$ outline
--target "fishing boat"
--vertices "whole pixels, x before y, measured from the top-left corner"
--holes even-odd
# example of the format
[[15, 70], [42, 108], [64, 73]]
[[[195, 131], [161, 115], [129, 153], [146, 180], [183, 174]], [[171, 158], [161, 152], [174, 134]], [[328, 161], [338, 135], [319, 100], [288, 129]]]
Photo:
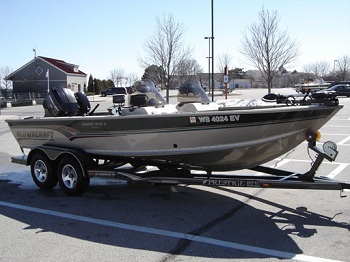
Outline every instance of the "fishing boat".
[[264, 105], [239, 107], [209, 102], [209, 98], [198, 84], [193, 96], [194, 101], [168, 106], [151, 81], [144, 81], [137, 84], [135, 96], [131, 96], [130, 107], [122, 108], [120, 114], [104, 115], [83, 115], [77, 116], [77, 106], [74, 95], [70, 93], [68, 89], [52, 90], [45, 104], [49, 101], [52, 108], [56, 107], [53, 101], [58, 101], [59, 96], [66, 95], [68, 103], [69, 110], [53, 113], [54, 117], [15, 119], [7, 120], [8, 125], [21, 148], [27, 148], [31, 149], [40, 146], [56, 146], [80, 150], [85, 153], [102, 157], [119, 157], [155, 161], [167, 161], [173, 164], [185, 165], [197, 169], [218, 171], [241, 169], [253, 167], [271, 160], [287, 152], [304, 141], [308, 134], [314, 133], [324, 125], [342, 107], [335, 98], [329, 98], [318, 100], [309, 98], [290, 105], [279, 103], [274, 104], [268, 103]]
[[295, 90], [298, 92], [302, 93], [302, 94], [315, 92], [321, 90], [325, 89], [329, 87], [330, 83], [326, 82], [323, 78], [311, 78], [307, 79], [300, 79], [300, 81], [299, 83], [295, 85]]
[[[127, 96], [130, 101], [126, 108], [124, 94], [113, 97], [114, 105], [109, 109], [109, 114], [101, 115], [92, 113], [87, 99], [81, 94], [73, 94], [68, 88], [52, 88], [44, 101], [45, 117], [6, 120], [14, 136], [22, 150], [27, 149], [31, 150], [25, 160], [19, 160], [32, 167], [33, 178], [39, 187], [50, 187], [56, 181], [47, 182], [48, 171], [52, 172], [54, 165], [62, 173], [60, 185], [66, 183], [66, 192], [74, 187], [74, 181], [70, 181], [63, 168], [67, 166], [80, 167], [83, 177], [88, 173], [87, 169], [96, 169], [98, 161], [104, 160], [109, 163], [130, 163], [135, 166], [152, 165], [162, 169], [170, 169], [203, 170], [209, 173], [217, 171], [237, 170], [256, 167], [286, 153], [310, 137], [316, 136], [318, 130], [332, 118], [342, 107], [335, 96], [326, 94], [295, 96], [267, 95], [261, 100], [238, 106], [232, 101], [211, 102], [198, 81], [191, 81], [185, 84], [186, 100], [175, 105], [167, 104], [151, 81], [145, 80], [136, 83], [133, 87], [133, 94]], [[72, 155], [78, 164], [72, 164], [68, 158]], [[40, 165], [45, 166], [44, 170]]]

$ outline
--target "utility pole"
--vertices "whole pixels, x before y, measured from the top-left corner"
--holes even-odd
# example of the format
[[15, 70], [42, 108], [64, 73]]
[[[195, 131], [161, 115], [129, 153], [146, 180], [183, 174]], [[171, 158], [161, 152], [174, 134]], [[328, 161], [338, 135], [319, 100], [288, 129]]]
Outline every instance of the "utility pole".
[[211, 40], [212, 44], [211, 46], [212, 50], [211, 54], [212, 62], [212, 94], [212, 101], [214, 101], [214, 15], [213, 4], [213, 0], [211, 0], [211, 21], [212, 33]]

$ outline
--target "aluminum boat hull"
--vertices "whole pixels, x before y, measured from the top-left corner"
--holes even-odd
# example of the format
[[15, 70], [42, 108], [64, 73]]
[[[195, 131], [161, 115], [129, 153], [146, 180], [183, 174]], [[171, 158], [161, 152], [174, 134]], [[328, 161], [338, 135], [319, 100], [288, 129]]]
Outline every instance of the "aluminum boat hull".
[[307, 105], [309, 106], [285, 106], [232, 109], [211, 110], [196, 112], [188, 112], [152, 115], [145, 114], [120, 116], [91, 116], [53, 117], [7, 120], [10, 128], [20, 147], [32, 149], [39, 146], [54, 146], [80, 150], [93, 156], [118, 157], [138, 159], [153, 162], [164, 162], [196, 169], [216, 171], [245, 169], [253, 167], [269, 161], [289, 151], [304, 141], [307, 135], [318, 130], [340, 110], [342, 106]]

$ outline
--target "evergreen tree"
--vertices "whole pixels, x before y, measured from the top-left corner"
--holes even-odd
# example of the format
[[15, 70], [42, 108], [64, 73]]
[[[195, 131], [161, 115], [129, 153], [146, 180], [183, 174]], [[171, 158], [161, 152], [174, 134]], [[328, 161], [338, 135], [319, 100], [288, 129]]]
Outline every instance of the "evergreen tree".
[[93, 89], [93, 83], [94, 81], [92, 75], [90, 74], [88, 82], [87, 91], [87, 92], [91, 92], [91, 94], [94, 90], [93, 91], [94, 87]]
[[243, 71], [243, 68], [236, 68], [232, 70], [230, 70], [228, 71], [229, 79], [241, 79], [245, 78], [247, 71]]
[[158, 84], [162, 83], [162, 79], [164, 76], [164, 71], [163, 71], [161, 66], [157, 66], [153, 64], [154, 65], [151, 65], [146, 68], [141, 80], [148, 79], [152, 81], [156, 84]]

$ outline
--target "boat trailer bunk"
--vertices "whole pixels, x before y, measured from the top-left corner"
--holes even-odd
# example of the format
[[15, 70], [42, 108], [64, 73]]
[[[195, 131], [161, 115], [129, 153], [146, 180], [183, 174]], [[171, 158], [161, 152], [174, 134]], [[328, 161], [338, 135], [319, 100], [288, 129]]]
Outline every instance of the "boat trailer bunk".
[[[325, 159], [331, 162], [335, 160], [338, 154], [336, 143], [329, 141], [325, 142], [322, 149], [316, 146], [316, 135], [308, 138], [308, 148], [316, 152], [316, 158], [308, 172], [302, 174], [274, 168], [262, 166], [257, 166], [250, 169], [259, 173], [257, 175], [215, 174], [211, 172], [196, 172], [187, 168], [182, 168], [165, 163], [160, 167], [158, 162], [158, 169], [148, 169], [139, 162], [131, 167], [116, 162], [103, 160], [105, 162], [101, 164], [97, 164], [100, 160], [94, 158], [95, 164], [85, 170], [84, 166], [86, 162], [86, 154], [73, 150], [51, 147], [40, 147], [31, 150], [28, 156], [24, 155], [15, 157], [12, 157], [12, 162], [18, 164], [31, 165], [31, 173], [34, 181], [38, 187], [43, 189], [52, 188], [59, 182], [62, 191], [69, 195], [79, 195], [85, 192], [89, 184], [90, 177], [102, 177], [119, 179], [127, 183], [142, 183], [174, 185], [200, 185], [212, 187], [217, 187], [221, 186], [228, 187], [270, 188], [291, 189], [339, 190], [342, 193], [344, 189], [350, 189], [350, 183], [336, 180], [321, 176], [319, 177], [315, 176], [317, 170], [323, 161]], [[62, 154], [69, 154], [65, 161], [63, 164], [59, 163], [54, 169], [52, 162], [47, 159], [54, 159]], [[62, 175], [57, 175], [54, 171], [57, 168]], [[72, 156], [79, 161], [71, 162]], [[54, 176], [49, 177], [50, 171]]]

